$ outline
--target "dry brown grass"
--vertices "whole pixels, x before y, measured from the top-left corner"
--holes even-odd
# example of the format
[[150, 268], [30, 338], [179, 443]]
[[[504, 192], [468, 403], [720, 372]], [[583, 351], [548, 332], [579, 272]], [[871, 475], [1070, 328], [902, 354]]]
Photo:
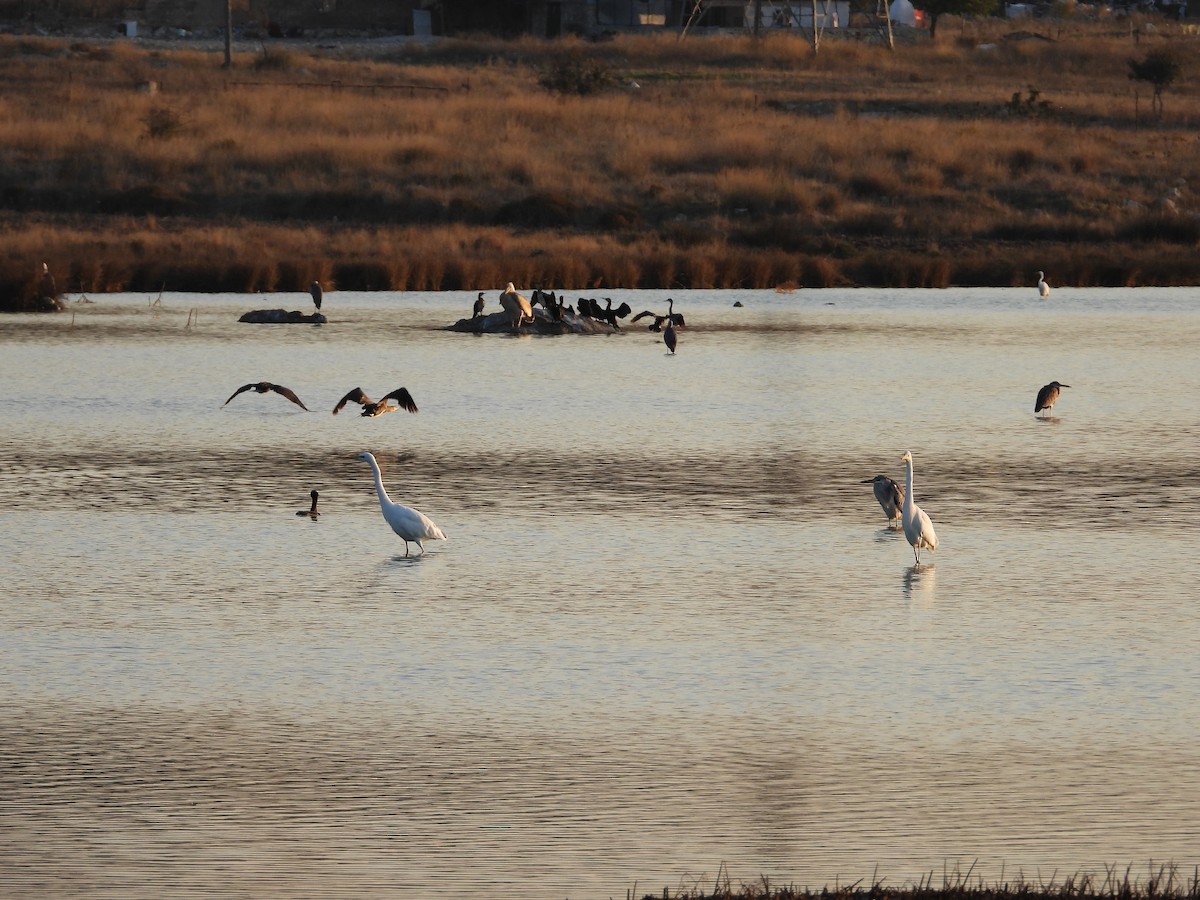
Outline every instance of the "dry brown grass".
[[[874, 42], [827, 40], [817, 57], [796, 37], [623, 37], [609, 42], [456, 40], [350, 59], [315, 46], [272, 47], [239, 57], [233, 73], [223, 72], [217, 52], [0, 36], [0, 68], [7, 86], [0, 98], [0, 280], [12, 290], [45, 258], [70, 290], [149, 289], [296, 290], [318, 276], [332, 286], [419, 289], [470, 288], [513, 282], [563, 286], [771, 286], [777, 283], [927, 285], [1029, 282], [1038, 268], [1053, 272], [1058, 283], [1194, 283], [1200, 180], [1200, 100], [1187, 75], [1199, 71], [1200, 40], [1164, 22], [1133, 40], [1129, 23], [943, 21], [938, 44], [904, 43], [894, 53]], [[1184, 61], [1184, 82], [1167, 95], [1164, 121], [1148, 120], [1148, 101], [1127, 77], [1127, 59], [1166, 45]], [[565, 96], [538, 87], [539, 74], [565, 58], [607, 66], [621, 87], [597, 95]], [[1005, 34], [1033, 27], [1054, 40], [1006, 40]]]

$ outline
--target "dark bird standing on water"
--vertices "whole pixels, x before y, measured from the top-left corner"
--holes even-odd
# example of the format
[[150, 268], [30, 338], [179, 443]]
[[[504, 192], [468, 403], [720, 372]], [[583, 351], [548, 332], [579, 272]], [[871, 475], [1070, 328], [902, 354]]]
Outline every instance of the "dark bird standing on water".
[[[356, 387], [343, 396], [334, 408], [331, 414], [336, 415], [349, 402], [360, 404], [362, 408], [361, 417], [374, 417], [401, 409], [411, 413], [417, 413], [418, 409], [410, 393], [406, 388], [402, 387], [386, 395], [380, 400], [376, 402], [370, 400], [360, 387]], [[398, 405], [393, 406], [388, 404], [390, 399], [395, 399]]]
[[873, 485], [873, 493], [888, 519], [890, 523], [901, 515], [904, 498], [904, 491], [895, 481], [882, 474], [878, 474], [871, 479], [865, 479], [861, 483]]
[[673, 356], [675, 354], [678, 341], [674, 323], [669, 320], [663, 332], [663, 341]]
[[323, 295], [323, 291], [319, 281], [314, 280], [310, 286], [310, 294], [312, 295], [313, 301], [317, 310], [320, 310], [322, 303]]
[[485, 304], [484, 296], [483, 292], [478, 292], [478, 296], [473, 305], [473, 310], [472, 317], [476, 318], [482, 315]]
[[1071, 386], [1054, 381], [1040, 388], [1035, 403], [1035, 414], [1044, 411], [1051, 412], [1053, 406], [1059, 397], [1061, 388], [1066, 388]]
[[314, 490], [310, 491], [311, 503], [310, 509], [297, 511], [294, 515], [298, 516], [307, 516], [315, 520], [321, 514], [317, 511], [318, 491]]
[[292, 390], [283, 386], [266, 382], [255, 383], [247, 384], [239, 388], [227, 399], [223, 405], [227, 405], [234, 397], [243, 392], [252, 390], [260, 394], [273, 391], [280, 394], [307, 411], [307, 408]]

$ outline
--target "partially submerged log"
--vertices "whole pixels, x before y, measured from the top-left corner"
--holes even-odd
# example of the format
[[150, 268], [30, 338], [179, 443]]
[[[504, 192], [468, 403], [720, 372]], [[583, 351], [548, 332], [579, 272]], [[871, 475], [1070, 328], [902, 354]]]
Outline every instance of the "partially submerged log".
[[445, 329], [450, 331], [479, 334], [521, 334], [544, 335], [579, 334], [612, 334], [618, 331], [606, 323], [564, 309], [560, 318], [556, 318], [540, 307], [534, 307], [532, 323], [526, 322], [514, 331], [513, 318], [507, 310], [459, 320]]
[[239, 318], [239, 322], [266, 324], [286, 324], [293, 323], [324, 324], [328, 321], [322, 313], [305, 314], [299, 311], [287, 311], [283, 309], [266, 309], [264, 310], [255, 310], [245, 313]]

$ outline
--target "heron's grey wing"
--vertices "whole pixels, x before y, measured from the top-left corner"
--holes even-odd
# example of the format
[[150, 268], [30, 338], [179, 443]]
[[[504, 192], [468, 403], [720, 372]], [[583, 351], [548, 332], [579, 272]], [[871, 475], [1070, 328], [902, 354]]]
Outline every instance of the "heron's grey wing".
[[332, 412], [335, 416], [348, 402], [352, 402], [362, 404], [366, 404], [371, 402], [359, 386], [350, 391], [338, 401]]
[[239, 394], [248, 390], [253, 390], [256, 386], [256, 384], [252, 383], [241, 386], [233, 392], [223, 405], [227, 405], [231, 400]]
[[1053, 389], [1051, 385], [1047, 385], [1039, 390], [1035, 404], [1035, 413], [1045, 408], [1053, 393]]
[[273, 384], [270, 387], [270, 389], [280, 394], [307, 411], [307, 408], [294, 392], [290, 389], [284, 386]]
[[410, 393], [404, 386], [382, 397], [381, 403], [385, 402], [389, 399], [394, 399], [398, 402], [399, 407], [411, 413], [418, 413], [418, 408]]

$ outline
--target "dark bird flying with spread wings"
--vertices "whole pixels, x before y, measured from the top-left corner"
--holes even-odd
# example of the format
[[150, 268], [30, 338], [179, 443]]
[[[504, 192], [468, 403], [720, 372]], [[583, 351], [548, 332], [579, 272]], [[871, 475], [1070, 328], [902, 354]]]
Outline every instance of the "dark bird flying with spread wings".
[[[361, 417], [374, 417], [401, 409], [411, 413], [418, 413], [418, 408], [410, 393], [406, 388], [402, 387], [386, 395], [378, 401], [371, 401], [360, 387], [356, 387], [343, 396], [334, 408], [331, 414], [336, 415], [348, 403], [358, 403], [362, 408]], [[388, 400], [395, 400], [398, 405], [389, 405]]]
[[307, 411], [306, 406], [290, 388], [267, 382], [258, 382], [244, 385], [236, 390], [225, 402], [225, 406], [240, 393], [252, 390], [258, 393], [277, 392]]

